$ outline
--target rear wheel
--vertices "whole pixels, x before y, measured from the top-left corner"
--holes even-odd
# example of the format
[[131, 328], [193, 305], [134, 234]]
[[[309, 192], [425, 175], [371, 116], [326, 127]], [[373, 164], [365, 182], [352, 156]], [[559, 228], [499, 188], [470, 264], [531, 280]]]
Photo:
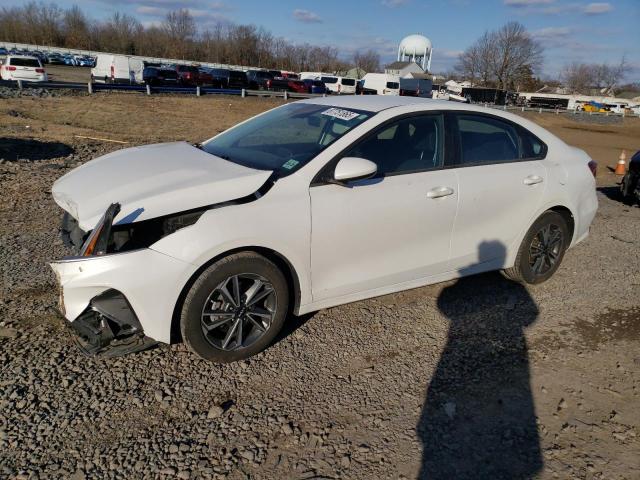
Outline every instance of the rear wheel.
[[241, 252], [221, 259], [205, 270], [194, 283], [186, 297], [181, 314], [181, 332], [184, 340], [190, 349], [206, 360], [225, 363], [245, 359], [261, 351], [269, 345], [283, 326], [288, 309], [289, 295], [286, 279], [276, 265], [266, 258], [253, 252]]
[[504, 270], [504, 275], [513, 280], [530, 284], [542, 283], [551, 277], [559, 267], [565, 252], [571, 241], [567, 222], [561, 214], [553, 211], [547, 211], [540, 216], [529, 229], [521, 244], [513, 267]]

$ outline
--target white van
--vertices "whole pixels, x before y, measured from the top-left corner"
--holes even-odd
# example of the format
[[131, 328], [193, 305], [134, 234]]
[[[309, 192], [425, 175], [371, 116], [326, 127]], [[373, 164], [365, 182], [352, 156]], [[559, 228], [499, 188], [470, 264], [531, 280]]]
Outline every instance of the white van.
[[322, 74], [319, 79], [324, 83], [326, 87], [331, 93], [344, 94], [355, 94], [356, 90], [356, 79], [340, 77], [338, 76], [326, 74]]
[[400, 76], [381, 73], [367, 73], [363, 78], [363, 86], [377, 91], [378, 95], [399, 95], [400, 83]]
[[308, 79], [315, 80], [320, 79], [323, 74], [320, 72], [300, 72], [300, 80], [304, 80]]
[[96, 64], [91, 70], [91, 78], [93, 82], [100, 83], [118, 83], [139, 84], [143, 83], [143, 79], [144, 61], [125, 55], [103, 54], [98, 54], [96, 60]]

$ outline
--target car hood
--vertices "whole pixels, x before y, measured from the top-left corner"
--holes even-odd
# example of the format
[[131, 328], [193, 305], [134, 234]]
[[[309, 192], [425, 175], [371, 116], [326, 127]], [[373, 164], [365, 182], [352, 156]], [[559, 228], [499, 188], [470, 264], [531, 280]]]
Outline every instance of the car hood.
[[252, 194], [262, 186], [271, 175], [271, 171], [257, 170], [242, 166], [207, 153], [185, 142], [176, 142], [123, 149], [95, 159], [71, 171], [56, 181], [52, 188], [53, 197], [57, 204], [75, 218], [82, 230], [92, 230], [110, 204], [120, 203], [121, 209], [113, 224], [125, 224], [236, 199]]

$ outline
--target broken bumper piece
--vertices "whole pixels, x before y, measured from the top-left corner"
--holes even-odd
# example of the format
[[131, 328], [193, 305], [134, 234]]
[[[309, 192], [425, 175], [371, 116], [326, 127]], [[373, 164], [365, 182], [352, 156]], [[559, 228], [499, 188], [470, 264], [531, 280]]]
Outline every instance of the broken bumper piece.
[[139, 321], [124, 295], [119, 291], [110, 289], [92, 299], [89, 305], [79, 317], [69, 324], [73, 338], [82, 352], [87, 355], [95, 355], [105, 357], [114, 357], [144, 350], [157, 345], [156, 341], [146, 336]]

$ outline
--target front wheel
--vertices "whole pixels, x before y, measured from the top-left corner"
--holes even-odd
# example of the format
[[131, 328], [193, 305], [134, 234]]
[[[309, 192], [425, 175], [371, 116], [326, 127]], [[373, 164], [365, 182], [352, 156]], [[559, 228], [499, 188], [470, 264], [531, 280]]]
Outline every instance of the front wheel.
[[553, 211], [547, 211], [540, 216], [529, 229], [521, 244], [513, 267], [504, 270], [504, 275], [513, 280], [530, 284], [537, 284], [548, 280], [558, 269], [571, 240], [566, 220], [561, 214]]
[[181, 333], [186, 344], [203, 359], [223, 363], [245, 359], [261, 351], [269, 345], [282, 328], [287, 314], [289, 303], [289, 294], [286, 279], [278, 267], [268, 259], [254, 252], [241, 252], [221, 259], [206, 269], [197, 279], [186, 296], [181, 315]]

